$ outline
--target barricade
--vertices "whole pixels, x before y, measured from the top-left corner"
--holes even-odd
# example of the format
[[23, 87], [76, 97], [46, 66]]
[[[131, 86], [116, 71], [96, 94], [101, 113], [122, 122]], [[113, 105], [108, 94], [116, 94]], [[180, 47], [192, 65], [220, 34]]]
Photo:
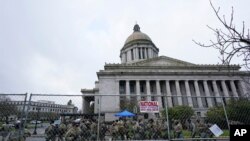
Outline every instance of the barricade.
[[[250, 114], [250, 103], [249, 99], [241, 97], [191, 96], [183, 96], [171, 95], [173, 96], [151, 94], [147, 95], [143, 94], [139, 95], [133, 94], [129, 95], [123, 94], [118, 95], [114, 94], [105, 94], [101, 95], [91, 94], [87, 95], [61, 94], [30, 94], [29, 100], [24, 100], [26, 104], [23, 113], [24, 125], [31, 134], [41, 138], [63, 140], [140, 140], [225, 140], [229, 140], [229, 130], [231, 124], [249, 124]], [[220, 132], [213, 132], [214, 127], [220, 128]], [[12, 102], [17, 101], [16, 97], [11, 98]]]

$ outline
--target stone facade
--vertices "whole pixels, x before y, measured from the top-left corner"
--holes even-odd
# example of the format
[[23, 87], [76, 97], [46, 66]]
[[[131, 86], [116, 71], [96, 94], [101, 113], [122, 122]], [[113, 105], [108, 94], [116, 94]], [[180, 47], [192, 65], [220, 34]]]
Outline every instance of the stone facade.
[[[95, 103], [94, 112], [98, 113], [99, 109], [109, 117], [116, 112], [120, 111], [120, 104], [123, 100], [127, 102], [144, 100], [153, 101], [158, 101], [161, 109], [167, 106], [172, 107], [178, 105], [187, 105], [193, 107], [196, 112], [202, 116], [204, 116], [204, 114], [208, 108], [217, 105], [221, 103], [222, 98], [218, 98], [221, 96], [229, 98], [230, 97], [241, 97], [248, 94], [248, 88], [245, 82], [246, 79], [249, 79], [249, 75], [243, 71], [239, 71], [240, 67], [237, 65], [223, 66], [225, 65], [199, 65], [172, 58], [165, 56], [158, 56], [158, 50], [148, 36], [145, 37], [144, 32], [141, 36], [136, 33], [136, 39], [132, 41], [131, 37], [136, 32], [140, 32], [140, 30], [135, 32], [129, 36], [124, 46], [121, 50], [121, 64], [105, 64], [104, 69], [97, 72], [98, 80], [94, 89], [89, 90], [83, 89], [81, 91], [85, 96], [89, 95], [107, 95], [109, 96], [102, 96], [100, 100], [98, 96], [94, 98]], [[83, 105], [84, 112], [87, 112], [87, 108], [88, 104]], [[83, 103], [88, 103], [85, 97], [83, 97]], [[133, 59], [130, 57], [134, 52]], [[144, 41], [148, 42], [146, 45]]]

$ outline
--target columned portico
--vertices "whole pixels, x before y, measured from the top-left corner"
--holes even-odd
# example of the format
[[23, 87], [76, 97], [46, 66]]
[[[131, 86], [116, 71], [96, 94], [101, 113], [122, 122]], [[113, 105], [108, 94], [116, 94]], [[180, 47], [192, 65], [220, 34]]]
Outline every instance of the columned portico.
[[[143, 100], [151, 101], [154, 100], [158, 101], [161, 109], [163, 105], [163, 99], [165, 104], [169, 107], [173, 107], [173, 100], [176, 98], [177, 105], [187, 105], [194, 108], [194, 102], [196, 102], [196, 107], [198, 108], [211, 107], [222, 102], [223, 98], [225, 103], [229, 99], [230, 95], [229, 93], [233, 94], [230, 96], [238, 97], [240, 92], [238, 87], [241, 87], [240, 81], [236, 81], [232, 80], [226, 82], [225, 80], [171, 80], [171, 85], [169, 80], [159, 80], [149, 79], [145, 80], [141, 80], [117, 80], [115, 84], [116, 84], [117, 89], [115, 89], [118, 94], [125, 94], [124, 96], [129, 102], [131, 99], [131, 94], [136, 94], [137, 101], [141, 101], [141, 97], [146, 97]], [[202, 99], [202, 94], [207, 97]], [[211, 81], [210, 82], [209, 87], [207, 81]], [[193, 92], [191, 92], [191, 87], [193, 87]], [[211, 102], [214, 99], [216, 103]], [[161, 85], [164, 84], [165, 86]], [[210, 90], [209, 89], [210, 86]]]

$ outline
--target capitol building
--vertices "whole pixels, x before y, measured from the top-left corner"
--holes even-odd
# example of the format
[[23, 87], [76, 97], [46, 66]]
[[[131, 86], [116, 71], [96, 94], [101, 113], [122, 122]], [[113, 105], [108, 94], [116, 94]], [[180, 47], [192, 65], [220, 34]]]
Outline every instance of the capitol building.
[[[98, 81], [95, 82], [95, 87], [92, 89], [81, 89], [81, 93], [83, 94], [83, 106], [82, 104], [83, 113], [90, 113], [90, 102], [94, 100], [94, 112], [98, 113], [100, 107], [100, 112], [104, 114], [106, 119], [111, 119], [114, 117], [114, 113], [121, 111], [121, 103], [125, 103], [142, 101], [158, 101], [160, 110], [166, 107], [172, 107], [178, 105], [186, 105], [192, 107], [197, 115], [204, 116], [208, 108], [220, 104], [226, 98], [220, 98], [220, 96], [227, 97], [240, 97], [248, 95], [247, 83], [243, 80], [250, 78], [245, 71], [240, 71], [240, 65], [199, 65], [181, 60], [165, 56], [158, 56], [160, 50], [153, 42], [149, 36], [141, 31], [139, 26], [137, 23], [133, 29], [133, 33], [127, 38], [120, 52], [121, 63], [117, 64], [105, 64], [104, 69], [97, 72]], [[100, 98], [98, 95], [104, 95]]]

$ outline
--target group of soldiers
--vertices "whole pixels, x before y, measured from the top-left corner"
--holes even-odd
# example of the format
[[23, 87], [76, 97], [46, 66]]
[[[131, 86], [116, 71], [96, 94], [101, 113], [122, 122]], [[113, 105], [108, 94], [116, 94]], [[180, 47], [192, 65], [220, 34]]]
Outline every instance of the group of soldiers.
[[[98, 128], [97, 120], [83, 119], [76, 119], [78, 120], [63, 121], [59, 124], [55, 124], [51, 122], [50, 126], [47, 127], [45, 131], [46, 137], [46, 141], [56, 141], [54, 140], [63, 141], [68, 141], [97, 140], [98, 136], [100, 140], [107, 140], [107, 138], [114, 140], [151, 140], [164, 139], [168, 139], [168, 123], [163, 119], [148, 119], [150, 120], [142, 119], [135, 120], [129, 119], [122, 119], [118, 120], [108, 123], [101, 122]], [[208, 138], [213, 136], [208, 128], [210, 125], [203, 123], [198, 120], [195, 123], [190, 120], [186, 122], [185, 128], [189, 130], [192, 138], [198, 137], [203, 138]], [[183, 138], [183, 128], [181, 123], [179, 120], [175, 120], [170, 123], [174, 123], [170, 126], [170, 130], [174, 131], [172, 138]], [[99, 133], [97, 132], [99, 127]]]
[[46, 139], [46, 141], [56, 141], [54, 140], [63, 141], [73, 141], [92, 140], [97, 140], [97, 122], [94, 120], [85, 120], [78, 119], [74, 120], [69, 120], [63, 121], [59, 124], [55, 124], [52, 120], [49, 126], [45, 129]]
[[[168, 139], [168, 124], [166, 120], [162, 119], [138, 119], [134, 120], [130, 119], [121, 119], [108, 123], [100, 122], [99, 126], [97, 121], [92, 119], [77, 119], [75, 120], [65, 120], [58, 123], [51, 121], [49, 126], [45, 130], [46, 137], [46, 141], [74, 141], [93, 140], [97, 140], [98, 136], [100, 140], [107, 140], [108, 138], [114, 140], [149, 140]], [[190, 131], [190, 138], [212, 138], [213, 135], [209, 129], [212, 124], [201, 122], [200, 120], [196, 120], [196, 121], [188, 119], [185, 123], [185, 127], [184, 128]], [[9, 132], [9, 140], [13, 141], [20, 140], [20, 135], [19, 128], [20, 130], [20, 124], [16, 124], [14, 129], [6, 124], [5, 123], [0, 131], [7, 134], [2, 137], [6, 137]], [[182, 122], [179, 120], [174, 120], [169, 123], [173, 123], [169, 127], [173, 132], [173, 136], [170, 138], [176, 138], [180, 139], [184, 138]], [[21, 140], [25, 140], [28, 134], [25, 133]]]
[[[106, 140], [105, 136], [114, 140], [129, 140], [136, 139], [134, 140], [153, 139], [168, 139], [167, 132], [167, 125], [165, 120], [155, 120], [151, 119], [146, 121], [142, 119], [138, 120], [130, 120], [122, 119], [114, 121], [111, 123], [107, 123], [101, 122], [98, 128], [97, 121], [93, 120], [85, 119], [76, 119], [78, 120], [66, 121], [59, 124], [55, 124], [51, 122], [50, 126], [47, 127], [45, 131], [46, 137], [46, 141], [52, 141], [56, 140], [63, 141], [69, 141], [92, 140], [97, 140], [98, 135], [100, 140]], [[99, 134], [98, 132], [99, 127]]]
[[[212, 133], [209, 129], [212, 125], [210, 123], [206, 122], [205, 123], [201, 121], [198, 119], [194, 122], [190, 119], [188, 119], [186, 123], [186, 127], [191, 134], [190, 133], [191, 138], [213, 138], [213, 134]], [[183, 134], [183, 128], [181, 122], [178, 120], [176, 120], [173, 122], [174, 126], [173, 124], [174, 134], [174, 138], [176, 138], [180, 139], [184, 137]]]

